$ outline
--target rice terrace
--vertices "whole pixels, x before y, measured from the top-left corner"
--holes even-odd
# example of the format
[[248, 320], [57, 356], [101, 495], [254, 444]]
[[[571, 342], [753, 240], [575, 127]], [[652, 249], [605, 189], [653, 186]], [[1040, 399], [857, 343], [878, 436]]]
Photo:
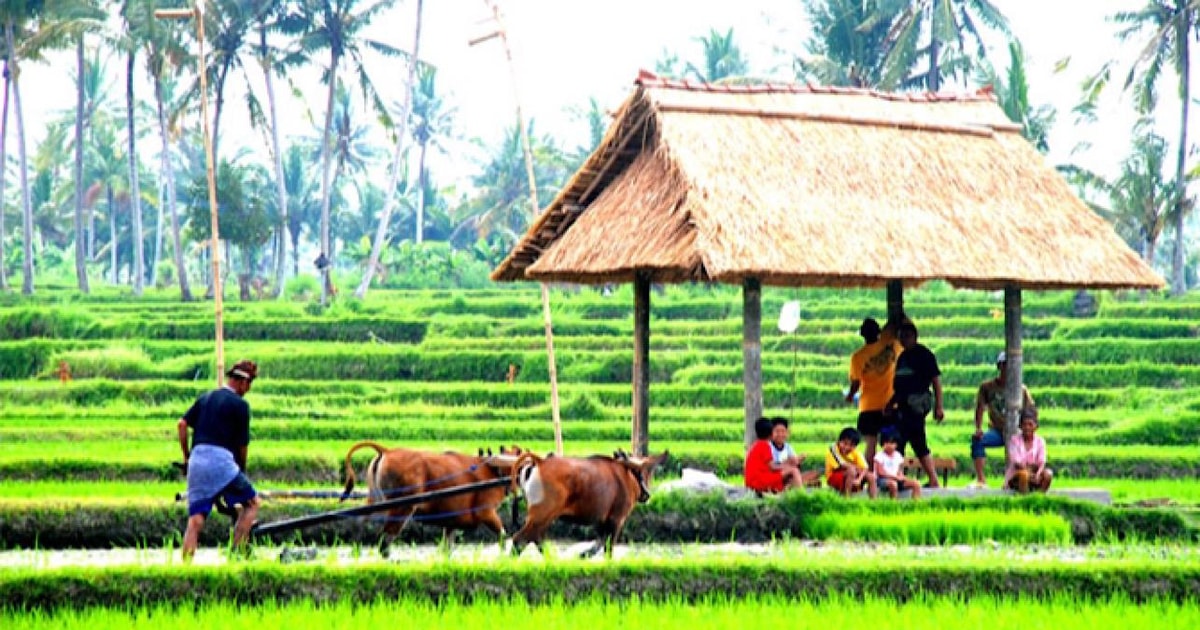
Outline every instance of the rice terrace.
[[[559, 0], [483, 0], [470, 30], [460, 2], [325, 0], [8, 2], [0, 11], [5, 61], [0, 168], [0, 627], [7, 629], [476, 627], [681, 629], [856, 624], [973, 628], [1187, 627], [1200, 621], [1200, 290], [1190, 69], [1200, 42], [1200, 4], [1191, 0], [1058, 0], [1042, 14], [1011, 0], [800, 0], [789, 14], [774, 0], [613, 0], [603, 8]], [[1070, 102], [1035, 105], [1066, 4], [1079, 14], [1077, 60], [1059, 59], [1053, 75], [1084, 84]], [[1093, 17], [1118, 35], [1099, 52], [1087, 39]], [[621, 94], [602, 100], [577, 86], [598, 90], [619, 66]], [[61, 74], [64, 109], [42, 105]], [[1103, 155], [1116, 135], [1129, 141], [1125, 155]], [[550, 103], [572, 114], [570, 126], [550, 115]], [[481, 122], [503, 110], [503, 130]]]

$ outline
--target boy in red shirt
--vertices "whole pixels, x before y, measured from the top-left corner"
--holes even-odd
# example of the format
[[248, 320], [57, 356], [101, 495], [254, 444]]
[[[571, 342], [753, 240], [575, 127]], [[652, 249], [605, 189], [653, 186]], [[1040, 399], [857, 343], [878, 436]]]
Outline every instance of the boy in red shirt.
[[751, 447], [746, 456], [744, 468], [744, 483], [746, 487], [759, 493], [779, 493], [784, 489], [784, 483], [782, 471], [776, 469], [773, 465], [774, 461], [770, 440], [773, 429], [772, 422], [765, 418], [759, 418], [755, 423], [755, 431], [757, 439]]

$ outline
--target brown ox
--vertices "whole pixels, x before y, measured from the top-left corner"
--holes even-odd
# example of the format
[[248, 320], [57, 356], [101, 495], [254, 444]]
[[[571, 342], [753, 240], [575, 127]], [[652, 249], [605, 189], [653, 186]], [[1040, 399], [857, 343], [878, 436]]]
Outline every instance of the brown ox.
[[[453, 452], [437, 453], [398, 448], [389, 449], [369, 440], [352, 445], [345, 458], [346, 485], [341, 500], [345, 500], [353, 489], [356, 479], [351, 460], [354, 453], [363, 448], [373, 448], [377, 453], [365, 471], [368, 488], [367, 504], [451, 487], [497, 479], [503, 476], [490, 463], [491, 457], [465, 455]], [[502, 485], [491, 488], [433, 500], [410, 506], [388, 509], [380, 543], [380, 553], [387, 556], [390, 543], [414, 517], [442, 528], [447, 537], [452, 530], [473, 530], [481, 524], [502, 538], [504, 534], [503, 523], [496, 510], [508, 492], [508, 486]]]
[[544, 459], [527, 452], [519, 456], [513, 466], [513, 485], [521, 488], [524, 493], [528, 512], [524, 525], [513, 537], [513, 554], [519, 554], [527, 542], [541, 545], [548, 527], [558, 518], [571, 523], [596, 526], [597, 542], [582, 555], [592, 555], [602, 550], [611, 558], [613, 546], [619, 538], [627, 519], [635, 505], [649, 500], [649, 486], [655, 468], [668, 459], [669, 453], [665, 451], [659, 455], [642, 460], [631, 458], [619, 451], [614, 457], [594, 456], [584, 459], [551, 456]]

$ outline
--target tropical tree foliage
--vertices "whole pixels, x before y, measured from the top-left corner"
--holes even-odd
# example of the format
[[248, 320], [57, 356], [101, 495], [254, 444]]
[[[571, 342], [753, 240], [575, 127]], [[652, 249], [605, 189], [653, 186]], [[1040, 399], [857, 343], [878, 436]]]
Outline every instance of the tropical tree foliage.
[[[1129, 65], [1121, 88], [1133, 94], [1138, 110], [1143, 113], [1153, 112], [1158, 103], [1161, 85], [1164, 81], [1176, 87], [1180, 102], [1179, 118], [1180, 130], [1175, 146], [1176, 156], [1173, 182], [1175, 187], [1173, 218], [1175, 241], [1171, 278], [1172, 292], [1178, 294], [1186, 290], [1185, 261], [1186, 257], [1185, 220], [1193, 204], [1187, 194], [1188, 157], [1191, 150], [1188, 133], [1192, 100], [1191, 67], [1193, 40], [1200, 39], [1200, 0], [1147, 0], [1141, 10], [1115, 13], [1110, 19], [1120, 26], [1116, 36], [1122, 41], [1134, 41], [1140, 45], [1140, 52]], [[1114, 69], [1124, 64], [1125, 60], [1111, 60], [1085, 83], [1083, 101], [1078, 109], [1085, 115], [1093, 114], [1099, 96], [1109, 84]]]
[[1094, 172], [1075, 166], [1063, 168], [1064, 172], [1083, 192], [1093, 209], [1110, 221], [1131, 246], [1141, 252], [1146, 263], [1154, 265], [1157, 259], [1156, 252], [1161, 235], [1175, 212], [1178, 191], [1172, 179], [1167, 174], [1170, 146], [1166, 139], [1154, 132], [1151, 121], [1143, 118], [1135, 129], [1133, 144], [1130, 153], [1122, 162], [1120, 171], [1115, 178], [1106, 178]]

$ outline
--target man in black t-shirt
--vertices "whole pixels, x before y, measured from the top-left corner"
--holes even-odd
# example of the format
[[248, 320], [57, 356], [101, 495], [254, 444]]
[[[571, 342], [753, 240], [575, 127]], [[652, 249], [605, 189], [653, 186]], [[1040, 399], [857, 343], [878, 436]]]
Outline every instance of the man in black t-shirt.
[[893, 385], [893, 396], [884, 412], [894, 417], [901, 435], [902, 445], [911, 443], [915, 455], [930, 479], [926, 487], [939, 488], [938, 478], [934, 470], [926, 435], [926, 417], [932, 409], [936, 422], [941, 423], [944, 418], [943, 400], [939, 366], [935, 355], [926, 347], [917, 342], [918, 334], [915, 325], [908, 320], [898, 327], [897, 336], [903, 350], [897, 359]]
[[[187, 472], [188, 522], [182, 546], [184, 560], [192, 558], [198, 545], [198, 537], [215, 502], [220, 498], [238, 509], [234, 532], [234, 545], [241, 548], [246, 542], [257, 513], [259, 504], [256, 491], [245, 474], [249, 440], [250, 407], [244, 398], [257, 374], [257, 365], [250, 361], [240, 361], [226, 372], [226, 385], [200, 396], [178, 422], [178, 437]], [[188, 439], [189, 428], [192, 432], [191, 448]]]

